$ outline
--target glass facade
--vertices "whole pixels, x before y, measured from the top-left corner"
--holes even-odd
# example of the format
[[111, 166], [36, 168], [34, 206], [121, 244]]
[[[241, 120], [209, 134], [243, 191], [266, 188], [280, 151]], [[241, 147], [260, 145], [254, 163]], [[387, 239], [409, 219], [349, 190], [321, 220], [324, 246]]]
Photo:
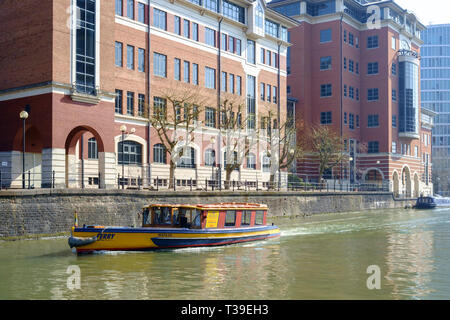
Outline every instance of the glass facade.
[[[432, 152], [433, 172], [440, 177], [440, 181], [436, 186], [438, 191], [449, 191], [448, 176], [448, 168], [450, 168], [450, 86], [448, 85], [450, 76], [450, 25], [432, 25], [422, 32], [421, 37], [424, 42], [421, 49], [421, 99], [422, 107], [436, 112], [432, 134]], [[427, 164], [426, 158], [422, 161]]]
[[399, 117], [398, 121], [399, 127], [399, 133], [418, 134], [419, 126], [419, 116], [418, 112], [419, 110], [418, 106], [419, 100], [419, 67], [416, 63], [408, 61], [399, 61]]

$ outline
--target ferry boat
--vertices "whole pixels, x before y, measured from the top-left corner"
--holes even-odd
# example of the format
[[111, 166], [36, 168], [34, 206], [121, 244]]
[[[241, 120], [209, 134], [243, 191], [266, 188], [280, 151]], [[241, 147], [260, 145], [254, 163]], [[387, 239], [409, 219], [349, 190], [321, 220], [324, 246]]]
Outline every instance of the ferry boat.
[[418, 198], [414, 207], [414, 208], [419, 209], [432, 209], [436, 207], [437, 206], [436, 202], [434, 198], [430, 196], [422, 196]]
[[91, 225], [78, 227], [77, 217], [75, 224], [72, 228], [72, 234], [68, 241], [71, 248], [75, 248], [77, 253], [85, 253], [97, 251], [141, 251], [157, 249], [192, 247], [215, 246], [280, 237], [280, 229], [276, 226], [267, 224], [267, 215], [268, 209], [267, 205], [252, 203], [219, 203], [194, 205], [176, 204], [151, 204], [142, 209], [142, 227], [124, 227]]

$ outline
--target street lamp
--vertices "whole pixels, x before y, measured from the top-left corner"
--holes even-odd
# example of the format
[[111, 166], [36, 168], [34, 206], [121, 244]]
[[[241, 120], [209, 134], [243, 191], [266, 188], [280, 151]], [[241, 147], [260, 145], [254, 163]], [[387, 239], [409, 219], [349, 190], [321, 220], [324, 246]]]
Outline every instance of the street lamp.
[[26, 120], [28, 117], [28, 113], [25, 111], [21, 111], [19, 116], [23, 121], [23, 146], [22, 165], [22, 188], [25, 189], [25, 147], [26, 140], [25, 137], [25, 129], [26, 123], [25, 125]]
[[[212, 167], [211, 172], [212, 173], [211, 178], [213, 182], [214, 180], [214, 168], [216, 164], [215, 157], [214, 145], [215, 143], [215, 137], [211, 137], [210, 140], [212, 148], [212, 151], [214, 151], [214, 157], [212, 160], [211, 167]], [[211, 153], [211, 155], [212, 157], [213, 153]]]
[[124, 136], [127, 129], [128, 128], [124, 125], [120, 126], [120, 128], [122, 135], [122, 144], [121, 148], [122, 156], [122, 177], [121, 181], [122, 189], [124, 189], [124, 154]]

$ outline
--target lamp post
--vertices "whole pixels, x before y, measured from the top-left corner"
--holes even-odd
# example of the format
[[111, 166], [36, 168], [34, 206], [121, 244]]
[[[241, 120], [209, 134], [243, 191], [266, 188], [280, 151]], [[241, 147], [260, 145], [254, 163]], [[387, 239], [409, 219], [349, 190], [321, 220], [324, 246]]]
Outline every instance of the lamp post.
[[[214, 181], [214, 168], [216, 164], [215, 157], [214, 145], [215, 143], [215, 137], [211, 137], [210, 140], [212, 148], [212, 151], [214, 151], [214, 159], [213, 157], [211, 166], [212, 167], [211, 171], [212, 175], [211, 176], [211, 180]], [[213, 153], [210, 154], [213, 155]]]
[[120, 130], [122, 134], [122, 140], [121, 138], [122, 144], [121, 148], [122, 158], [122, 179], [119, 181], [121, 181], [122, 189], [124, 189], [124, 139], [125, 133], [127, 129], [128, 128], [124, 125], [123, 124], [120, 128]]
[[23, 146], [22, 165], [22, 188], [25, 189], [25, 147], [26, 140], [25, 135], [25, 126], [26, 120], [28, 117], [28, 113], [25, 111], [21, 111], [19, 116], [23, 121]]

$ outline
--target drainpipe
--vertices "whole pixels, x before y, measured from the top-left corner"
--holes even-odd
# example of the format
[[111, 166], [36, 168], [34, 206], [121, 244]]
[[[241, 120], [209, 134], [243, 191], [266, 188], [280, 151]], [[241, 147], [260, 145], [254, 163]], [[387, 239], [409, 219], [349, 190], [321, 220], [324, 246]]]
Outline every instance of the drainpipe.
[[151, 185], [151, 155], [150, 157], [151, 148], [150, 133], [151, 135], [150, 115], [151, 109], [150, 111], [151, 98], [150, 94], [151, 94], [150, 88], [151, 76], [150, 68], [151, 60], [151, 43], [150, 30], [151, 22], [150, 24], [151, 18], [151, 13], [150, 0], [148, 2], [148, 22], [147, 45], [147, 70], [148, 68], [147, 75], [147, 99], [148, 103], [147, 107], [148, 117], [147, 133], [148, 137], [147, 142], [147, 152], [148, 174], [148, 182], [149, 188]]
[[[279, 40], [278, 44], [277, 55], [277, 121], [279, 138], [281, 138], [281, 134], [280, 111], [281, 113], [280, 106], [280, 102], [281, 98], [280, 93], [280, 82], [281, 84], [280, 77], [280, 57], [281, 47], [281, 43]], [[278, 188], [280, 191], [281, 185], [281, 148], [279, 143], [278, 146], [278, 163], [279, 161], [278, 168]]]
[[[340, 137], [342, 140], [343, 136], [343, 98], [342, 94], [343, 82], [343, 71], [342, 67], [343, 61], [343, 40], [342, 38], [343, 28], [342, 24], [343, 20], [343, 14], [341, 11], [340, 24], [340, 76], [340, 127]], [[343, 176], [343, 171], [342, 158], [341, 156], [340, 167], [340, 180], [341, 180]], [[342, 154], [342, 149], [341, 152]]]
[[218, 151], [218, 178], [219, 190], [221, 190], [222, 170], [221, 165], [222, 167], [221, 156], [221, 143], [222, 139], [221, 132], [221, 24], [223, 20], [223, 17], [220, 17], [218, 27], [218, 34], [217, 38], [218, 44], [218, 62], [217, 60], [218, 65], [217, 80], [218, 78], [217, 84], [218, 82], [217, 89], [217, 100], [218, 112], [217, 116], [218, 122], [218, 130], [219, 130], [217, 142], [218, 143], [217, 147]]

